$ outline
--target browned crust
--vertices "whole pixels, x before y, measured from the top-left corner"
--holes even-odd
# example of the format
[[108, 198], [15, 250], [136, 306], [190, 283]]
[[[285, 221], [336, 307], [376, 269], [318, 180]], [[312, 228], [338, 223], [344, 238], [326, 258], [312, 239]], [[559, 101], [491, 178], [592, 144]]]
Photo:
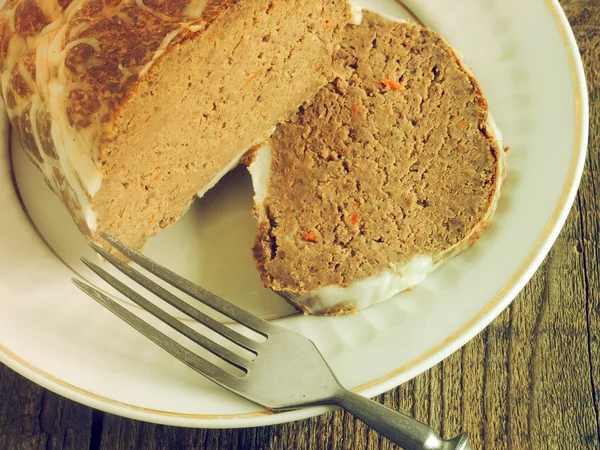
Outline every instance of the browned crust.
[[[184, 10], [193, 0], [151, 0], [144, 2], [150, 11], [143, 10], [135, 5], [121, 0], [87, 0], [70, 19], [64, 45], [82, 38], [98, 40], [102, 53], [98, 54], [89, 44], [81, 43], [71, 48], [65, 62], [70, 78], [70, 83], [81, 83], [90, 87], [71, 91], [67, 100], [67, 112], [70, 123], [76, 129], [83, 129], [95, 122], [95, 115], [100, 114], [102, 123], [112, 122], [130, 99], [139, 90], [138, 83], [140, 77], [134, 72], [128, 77], [123, 69], [138, 68], [151, 61], [158, 47], [167, 35], [187, 23], [194, 23], [203, 27], [198, 31], [183, 30], [172, 43], [179, 43], [194, 38], [241, 0], [209, 0], [199, 19], [185, 16]], [[56, 20], [66, 20], [64, 9], [72, 3], [66, 0], [55, 3], [52, 16], [46, 16], [35, 0], [7, 1], [1, 10], [4, 14], [14, 9], [15, 23], [15, 32], [11, 31], [6, 16], [0, 22], [0, 68], [5, 71], [8, 45], [11, 39], [21, 37], [38, 38], [46, 26]], [[18, 74], [13, 74], [5, 101], [9, 107], [15, 107], [15, 97], [24, 97], [23, 83]], [[175, 45], [169, 45], [147, 74], [160, 69], [160, 62]], [[103, 134], [101, 142], [111, 139], [110, 130]], [[19, 60], [26, 60], [30, 57], [23, 55], [19, 55]], [[16, 129], [20, 126], [17, 120], [12, 122]], [[28, 51], [35, 56], [35, 46]], [[37, 0], [53, 4], [54, 0]]]
[[254, 163], [258, 150], [263, 147], [266, 143], [267, 142], [262, 142], [260, 143], [255, 145], [250, 148], [243, 156], [240, 162], [242, 164], [246, 166], [249, 166]]

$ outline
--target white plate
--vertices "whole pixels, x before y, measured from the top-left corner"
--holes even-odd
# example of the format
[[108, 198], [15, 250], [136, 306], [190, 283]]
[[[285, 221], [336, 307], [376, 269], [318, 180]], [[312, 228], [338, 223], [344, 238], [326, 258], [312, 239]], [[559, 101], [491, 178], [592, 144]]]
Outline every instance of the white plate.
[[[588, 108], [583, 69], [574, 38], [558, 2], [539, 0], [414, 0], [407, 3], [422, 21], [444, 35], [451, 44], [462, 51], [479, 80], [509, 147], [507, 184], [494, 223], [475, 247], [442, 267], [414, 290], [352, 316], [323, 318], [294, 315], [276, 322], [314, 339], [343, 384], [369, 396], [388, 390], [428, 369], [467, 342], [505, 308], [533, 274], [552, 245], [572, 205], [584, 163], [588, 121]], [[73, 270], [89, 277], [78, 262], [78, 255], [91, 254], [61, 205], [13, 141], [11, 163], [7, 120], [0, 120], [2, 137], [0, 156], [0, 360], [33, 381], [68, 398], [119, 415], [152, 422], [195, 427], [240, 427], [265, 425], [300, 419], [324, 412], [324, 407], [274, 414], [241, 399], [195, 374], [77, 291], [70, 282]], [[252, 198], [248, 176], [239, 169], [196, 205], [185, 218], [150, 244], [147, 253], [219, 294], [271, 319], [294, 313], [286, 303], [262, 288], [252, 265], [249, 249], [255, 229], [249, 213]], [[391, 15], [407, 16], [397, 4], [390, 0], [359, 2]]]

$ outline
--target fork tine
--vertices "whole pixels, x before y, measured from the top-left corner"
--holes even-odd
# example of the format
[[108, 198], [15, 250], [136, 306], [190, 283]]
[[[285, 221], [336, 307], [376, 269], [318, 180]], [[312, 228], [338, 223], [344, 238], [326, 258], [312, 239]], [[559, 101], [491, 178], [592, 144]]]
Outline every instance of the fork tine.
[[226, 388], [239, 392], [243, 382], [239, 377], [231, 374], [192, 352], [175, 341], [154, 328], [147, 323], [101, 292], [89, 285], [77, 279], [72, 278], [73, 283], [86, 294], [158, 345], [165, 350], [194, 370]]
[[189, 281], [134, 250], [108, 234], [102, 232], [100, 234], [103, 238], [124, 255], [151, 273], [175, 287], [228, 317], [240, 323], [267, 338], [269, 333], [277, 332], [278, 328], [266, 321], [257, 317], [238, 307], [226, 301], [206, 290], [194, 284]]
[[245, 359], [205, 337], [165, 312], [114, 277], [96, 265], [85, 258], [80, 258], [84, 263], [101, 278], [114, 288], [133, 301], [141, 307], [171, 327], [191, 340], [225, 361], [237, 367], [242, 370], [246, 371], [246, 365], [251, 362]]
[[145, 288], [175, 308], [231, 341], [256, 354], [261, 343], [249, 338], [219, 322], [178, 298], [170, 292], [151, 280], [140, 272], [129, 266], [94, 243], [90, 241], [89, 245], [99, 254], [119, 270]]

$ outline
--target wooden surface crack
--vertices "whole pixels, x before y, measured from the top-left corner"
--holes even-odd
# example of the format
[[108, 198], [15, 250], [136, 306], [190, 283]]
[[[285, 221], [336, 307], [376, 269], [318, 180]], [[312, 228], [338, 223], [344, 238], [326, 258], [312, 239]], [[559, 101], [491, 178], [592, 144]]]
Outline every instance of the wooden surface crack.
[[104, 413], [95, 409], [92, 414], [91, 432], [89, 450], [98, 450], [101, 448], [102, 434], [104, 418]]
[[532, 335], [532, 339], [530, 343], [531, 347], [531, 357], [529, 377], [529, 397], [528, 422], [529, 428], [533, 424], [540, 423], [539, 417], [535, 416], [537, 408], [536, 395], [536, 382], [540, 377], [540, 366], [537, 357], [539, 353], [539, 338], [541, 326], [546, 315], [548, 308], [549, 282], [550, 278], [549, 270], [543, 267], [546, 275], [544, 279], [543, 288], [540, 294], [540, 306], [534, 319], [535, 319]]
[[[587, 346], [589, 365], [590, 391], [593, 402], [595, 413], [597, 436], [600, 441], [600, 413], [598, 405], [598, 401], [595, 387], [597, 386], [594, 374], [594, 362], [592, 346], [592, 327], [590, 319], [590, 305], [591, 301], [590, 288], [588, 274], [589, 271], [586, 253], [580, 245], [583, 243], [579, 242], [578, 243], [577, 251], [581, 254], [583, 265], [583, 277], [585, 285], [586, 301], [586, 320], [587, 342]], [[585, 226], [583, 216], [583, 214], [579, 214], [579, 227], [581, 235], [584, 236], [584, 230]], [[582, 211], [580, 194], [578, 192], [577, 199], [577, 205], [579, 210]], [[596, 261], [596, 271], [597, 269], [598, 261]]]
[[[483, 343], [485, 351], [484, 356], [484, 361], [489, 360], [489, 354], [490, 350], [489, 343], [489, 331], [487, 328], [482, 331], [483, 339]], [[481, 405], [483, 416], [483, 425], [489, 421], [487, 404], [485, 396], [482, 396], [481, 399], [482, 405]], [[484, 364], [483, 369], [483, 378], [482, 389], [484, 393], [487, 392], [487, 383], [489, 368], [487, 364]], [[482, 443], [485, 445], [488, 441], [487, 437], [488, 431], [487, 427], [483, 426], [481, 431], [481, 435]]]
[[[508, 344], [507, 355], [507, 386], [506, 390], [507, 404], [507, 418], [506, 425], [507, 443], [509, 448], [514, 448], [513, 441], [512, 429], [511, 429], [514, 411], [513, 410], [513, 396], [511, 388], [513, 385], [513, 378], [511, 362], [511, 358], [513, 355], [512, 351], [514, 343], [514, 340], [510, 339]], [[508, 309], [508, 332], [511, 333], [513, 329], [513, 309], [511, 304]]]
[[46, 397], [47, 391], [44, 390], [42, 393], [41, 402], [41, 407], [38, 414], [38, 423], [39, 429], [43, 431], [44, 429], [43, 418], [44, 406], [44, 402]]

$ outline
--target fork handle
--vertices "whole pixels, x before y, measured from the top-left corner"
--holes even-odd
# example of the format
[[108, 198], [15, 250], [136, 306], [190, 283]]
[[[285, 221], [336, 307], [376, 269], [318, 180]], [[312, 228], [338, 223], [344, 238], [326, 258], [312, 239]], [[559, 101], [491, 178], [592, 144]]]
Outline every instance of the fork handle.
[[464, 433], [451, 440], [443, 440], [430, 428], [424, 424], [399, 412], [390, 409], [375, 401], [344, 389], [334, 400], [335, 404], [346, 410], [384, 436], [406, 450], [472, 450], [468, 438]]

